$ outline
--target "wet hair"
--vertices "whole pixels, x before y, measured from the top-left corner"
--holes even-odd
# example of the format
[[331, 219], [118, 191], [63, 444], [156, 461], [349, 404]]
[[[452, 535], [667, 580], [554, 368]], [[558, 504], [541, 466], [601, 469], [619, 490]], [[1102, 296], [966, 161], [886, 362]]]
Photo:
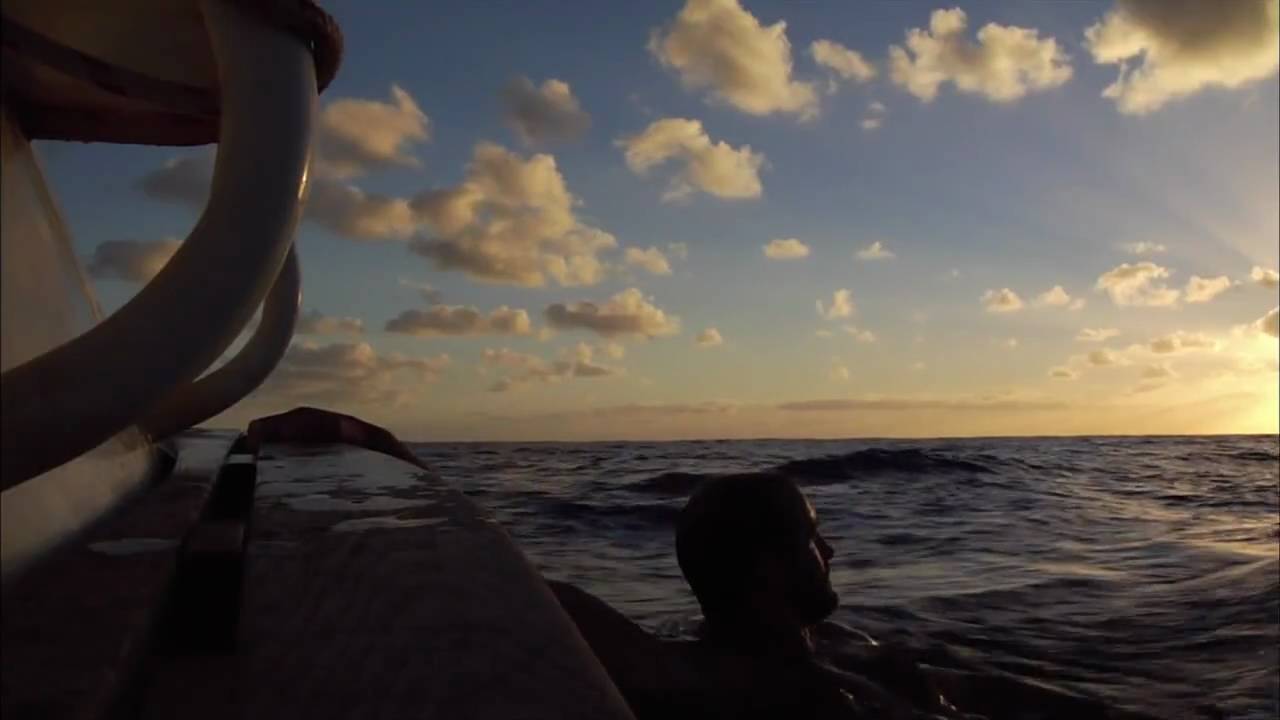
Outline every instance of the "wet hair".
[[787, 476], [776, 473], [753, 473], [717, 477], [700, 483], [677, 519], [676, 545], [678, 562], [706, 617], [731, 609], [742, 601], [751, 588], [757, 563], [765, 550], [783, 547], [788, 540], [807, 530], [798, 521], [804, 498], [797, 485]]

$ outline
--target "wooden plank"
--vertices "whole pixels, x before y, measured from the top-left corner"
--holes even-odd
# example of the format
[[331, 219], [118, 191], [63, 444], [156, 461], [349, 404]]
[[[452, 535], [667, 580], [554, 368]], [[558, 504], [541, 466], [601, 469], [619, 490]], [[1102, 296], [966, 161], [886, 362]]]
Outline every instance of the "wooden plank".
[[147, 655], [176, 569], [180, 542], [203, 511], [217, 470], [235, 438], [234, 434], [183, 439], [176, 467], [165, 479], [92, 528], [84, 536], [53, 553], [4, 590], [0, 662], [0, 707], [4, 718], [93, 719], [107, 717], [128, 700], [131, 679]]
[[267, 445], [260, 456], [236, 656], [221, 664], [204, 658], [158, 682], [149, 698], [146, 717], [351, 718], [554, 718], [631, 718], [629, 709], [543, 581], [509, 537], [482, 509], [439, 480], [397, 459], [351, 447]]

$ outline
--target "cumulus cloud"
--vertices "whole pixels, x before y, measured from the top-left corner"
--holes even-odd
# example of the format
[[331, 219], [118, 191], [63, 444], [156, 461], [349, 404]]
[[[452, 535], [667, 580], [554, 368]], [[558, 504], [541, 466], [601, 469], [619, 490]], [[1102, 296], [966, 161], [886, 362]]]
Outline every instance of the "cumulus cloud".
[[1106, 291], [1114, 303], [1119, 306], [1135, 306], [1168, 307], [1176, 305], [1180, 295], [1180, 290], [1169, 288], [1159, 280], [1170, 277], [1170, 271], [1147, 260], [1132, 264], [1124, 263], [1108, 271], [1099, 277], [1096, 284], [1097, 289]]
[[607, 232], [581, 223], [572, 209], [580, 202], [569, 192], [552, 156], [538, 153], [526, 159], [495, 144], [481, 142], [475, 147], [465, 180], [456, 187], [428, 191], [413, 198], [412, 207], [435, 231], [435, 236], [419, 236], [410, 243], [410, 250], [431, 260], [441, 270], [460, 270], [478, 280], [524, 286], [542, 286], [548, 275], [564, 286], [595, 284], [603, 279], [605, 270], [598, 253], [617, 246], [616, 239]]
[[672, 275], [672, 270], [668, 259], [661, 250], [656, 247], [651, 247], [644, 249], [629, 247], [624, 254], [624, 260], [629, 265], [641, 268], [655, 275]]
[[161, 167], [146, 174], [138, 181], [137, 186], [149, 197], [159, 200], [201, 206], [205, 204], [208, 198], [214, 162], [213, 154], [205, 152], [169, 158]]
[[866, 261], [894, 259], [895, 255], [884, 246], [883, 242], [877, 240], [861, 250], [857, 251], [856, 255], [858, 259]]
[[137, 283], [147, 283], [159, 273], [181, 246], [181, 241], [171, 238], [153, 241], [121, 240], [103, 242], [96, 247], [86, 269], [91, 277], [99, 279], [111, 279]]
[[833, 292], [832, 302], [827, 307], [821, 299], [815, 301], [818, 314], [830, 320], [851, 317], [855, 311], [855, 307], [852, 296], [852, 291], [848, 289], [838, 289]]
[[532, 327], [528, 313], [522, 309], [514, 309], [503, 305], [486, 314], [474, 307], [447, 305], [435, 305], [425, 310], [412, 309], [404, 311], [386, 323], [384, 329], [388, 332], [424, 337], [441, 336], [500, 335], [531, 335]]
[[360, 335], [364, 333], [363, 321], [358, 318], [349, 317], [327, 316], [316, 309], [299, 316], [295, 329], [295, 335]]
[[1167, 250], [1166, 246], [1160, 243], [1145, 241], [1126, 243], [1120, 247], [1125, 251], [1131, 255], [1140, 256], [1158, 254], [1166, 252]]
[[996, 313], [1009, 313], [1018, 311], [1024, 307], [1024, 303], [1015, 292], [1008, 288], [997, 290], [988, 289], [980, 298], [987, 312]]
[[1221, 276], [1210, 278], [1203, 278], [1194, 275], [1189, 279], [1184, 292], [1184, 297], [1187, 303], [1202, 303], [1207, 302], [1230, 288], [1233, 284], [1229, 277]]
[[1168, 364], [1157, 364], [1146, 365], [1142, 370], [1141, 377], [1149, 380], [1173, 378], [1175, 374]]
[[1149, 342], [1147, 347], [1152, 353], [1161, 354], [1168, 354], [1194, 350], [1217, 350], [1218, 342], [1202, 334], [1179, 331], [1170, 334], [1153, 339]]
[[601, 378], [624, 374], [623, 369], [596, 363], [594, 359], [595, 347], [582, 342], [561, 351], [559, 360], [547, 361], [533, 355], [513, 351], [507, 348], [483, 350], [482, 360], [483, 366], [503, 368], [513, 372], [494, 382], [488, 389], [492, 392], [506, 392], [534, 383], [556, 383], [576, 378]]
[[1088, 353], [1086, 357], [1090, 365], [1097, 366], [1109, 366], [1121, 364], [1122, 360], [1120, 356], [1114, 352], [1106, 348], [1102, 348]]
[[735, 149], [724, 141], [713, 142], [704, 129], [700, 121], [682, 118], [665, 118], [652, 123], [640, 134], [619, 140], [616, 144], [623, 149], [627, 166], [636, 174], [644, 174], [652, 168], [672, 160], [680, 162], [683, 166], [672, 179], [663, 196], [664, 201], [681, 200], [699, 190], [723, 199], [752, 199], [762, 195], [762, 185], [759, 174], [766, 158], [745, 145]]
[[1075, 339], [1082, 342], [1102, 342], [1120, 335], [1120, 331], [1115, 328], [1083, 328], [1077, 335]]
[[1280, 273], [1273, 269], [1254, 266], [1251, 271], [1250, 276], [1251, 280], [1265, 288], [1274, 289], [1280, 288]]
[[[863, 83], [869, 82], [876, 77], [877, 73], [875, 66], [856, 51], [830, 40], [820, 39], [811, 43], [809, 50], [814, 62], [823, 67], [842, 80]], [[835, 87], [833, 82], [831, 89]]]
[[795, 238], [772, 239], [762, 248], [765, 256], [770, 259], [777, 260], [789, 260], [805, 258], [810, 255], [810, 248], [801, 241]]
[[636, 288], [629, 288], [611, 297], [607, 302], [600, 304], [588, 301], [582, 301], [565, 304], [557, 303], [547, 307], [544, 314], [548, 323], [552, 328], [562, 330], [585, 329], [606, 337], [629, 336], [653, 337], [677, 334], [680, 328], [679, 318], [671, 316], [656, 306]]
[[419, 227], [421, 221], [408, 199], [367, 192], [345, 182], [317, 178], [311, 185], [309, 198], [304, 211], [305, 217], [346, 238], [360, 240], [402, 239], [411, 236]]
[[706, 348], [719, 346], [723, 344], [723, 339], [721, 333], [715, 327], [709, 327], [700, 332], [696, 338], [696, 345], [700, 347]]
[[869, 131], [879, 129], [883, 124], [883, 118], [879, 117], [865, 117], [860, 123], [860, 127], [864, 130]]
[[859, 342], [864, 343], [875, 343], [878, 337], [871, 331], [852, 325], [845, 325], [842, 330]]
[[502, 92], [505, 119], [524, 143], [528, 145], [573, 140], [585, 133], [591, 124], [591, 118], [581, 107], [578, 99], [574, 96], [568, 83], [558, 79], [546, 79], [539, 89], [529, 78], [522, 76], [513, 80]]
[[1076, 380], [1080, 376], [1078, 372], [1066, 366], [1055, 366], [1049, 370], [1049, 376], [1054, 379], [1065, 380]]
[[1209, 88], [1236, 89], [1275, 74], [1280, 50], [1280, 3], [1276, 0], [1250, 0], [1210, 3], [1193, 0], [1119, 0], [1101, 21], [1085, 30], [1085, 46], [1096, 63], [1119, 65], [1119, 77], [1101, 93], [1114, 101], [1120, 113], [1143, 114], [1155, 111], [1169, 102]]
[[1271, 310], [1253, 324], [1257, 330], [1273, 337], [1280, 337], [1280, 307]]
[[[303, 210], [305, 218], [349, 239], [372, 240], [409, 237], [420, 227], [421, 220], [407, 199], [366, 192], [344, 180], [318, 175], [310, 182], [308, 199]], [[213, 168], [213, 156], [206, 152], [172, 158], [159, 168], [143, 176], [137, 186], [149, 197], [159, 200], [203, 207], [208, 199]]]
[[818, 96], [812, 83], [793, 81], [791, 45], [786, 36], [786, 23], [782, 21], [765, 27], [736, 0], [688, 0], [672, 23], [651, 33], [648, 50], [666, 67], [675, 71], [687, 89], [709, 89], [713, 97], [745, 113], [759, 116], [782, 112], [809, 119], [818, 113]]
[[895, 45], [889, 48], [890, 76], [893, 82], [924, 102], [929, 102], [936, 98], [940, 86], [950, 81], [960, 92], [979, 95], [995, 102], [1013, 102], [1032, 92], [1047, 90], [1062, 85], [1070, 79], [1073, 73], [1067, 57], [1054, 38], [1040, 38], [1038, 30], [988, 23], [978, 31], [976, 44], [966, 38], [967, 17], [962, 9], [938, 9], [932, 13], [928, 30], [912, 29], [906, 33], [905, 48]]
[[[1084, 305], [1080, 304], [1077, 308], [1070, 295], [1059, 285], [1055, 285], [1054, 287], [1038, 295], [1032, 303], [1038, 307], [1068, 307], [1072, 309], [1078, 309]], [[1077, 299], [1076, 303], [1080, 303]]]
[[421, 110], [409, 93], [397, 85], [392, 85], [390, 102], [351, 98], [341, 98], [328, 103], [318, 117], [315, 140], [315, 165], [318, 173], [330, 178], [348, 178], [358, 176], [379, 168], [399, 166], [415, 167], [420, 165], [419, 160], [408, 153], [408, 146], [430, 140], [429, 119]]
[[422, 358], [393, 353], [380, 355], [367, 343], [336, 343], [325, 345], [302, 342], [291, 345], [277, 367], [255, 394], [256, 398], [271, 398], [295, 404], [311, 404], [344, 406], [369, 404], [400, 405], [412, 399], [416, 383], [435, 382], [450, 364], [450, 357], [444, 354]]

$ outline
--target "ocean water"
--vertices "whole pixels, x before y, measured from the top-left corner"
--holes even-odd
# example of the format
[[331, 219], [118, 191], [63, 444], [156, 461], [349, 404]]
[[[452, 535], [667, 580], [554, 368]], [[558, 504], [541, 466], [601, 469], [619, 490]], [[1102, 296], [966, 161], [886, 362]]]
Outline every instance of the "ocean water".
[[492, 510], [547, 576], [579, 584], [659, 635], [685, 638], [696, 631], [700, 613], [674, 558], [674, 521], [692, 486], [711, 474], [770, 469], [785, 470], [799, 481], [819, 512], [825, 536], [836, 549], [831, 575], [842, 601], [833, 619], [888, 644], [956, 658], [1104, 699], [1108, 704], [1170, 718], [1280, 718], [1280, 439], [1274, 436], [1034, 439], [630, 442], [626, 443], [414, 444], [415, 452], [465, 492]]

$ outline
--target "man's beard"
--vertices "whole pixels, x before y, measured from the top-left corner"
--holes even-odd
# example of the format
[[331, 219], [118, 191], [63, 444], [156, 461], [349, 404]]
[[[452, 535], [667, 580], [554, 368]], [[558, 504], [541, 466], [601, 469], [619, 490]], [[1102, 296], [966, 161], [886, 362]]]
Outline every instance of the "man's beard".
[[793, 599], [793, 605], [801, 622], [806, 625], [814, 625], [825, 619], [833, 613], [839, 604], [839, 596], [832, 586], [828, 577], [824, 575], [798, 587]]

